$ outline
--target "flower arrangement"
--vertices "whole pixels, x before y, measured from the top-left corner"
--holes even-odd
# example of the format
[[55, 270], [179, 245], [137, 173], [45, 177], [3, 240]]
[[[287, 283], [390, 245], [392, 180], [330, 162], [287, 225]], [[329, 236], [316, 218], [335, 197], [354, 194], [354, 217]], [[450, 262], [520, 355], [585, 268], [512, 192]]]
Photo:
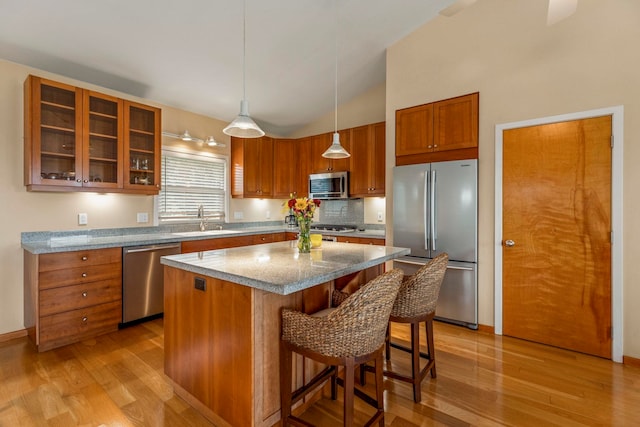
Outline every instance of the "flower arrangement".
[[299, 229], [298, 248], [300, 253], [309, 253], [311, 248], [310, 237], [310, 223], [316, 210], [320, 205], [321, 201], [317, 199], [310, 199], [305, 197], [299, 198], [294, 198], [292, 194], [286, 205], [292, 215], [294, 215], [297, 221]]
[[306, 221], [310, 221], [313, 217], [316, 208], [320, 206], [321, 201], [317, 199], [309, 199], [305, 197], [299, 198], [293, 198], [293, 197], [287, 201], [287, 205], [290, 211], [296, 218], [297, 222], [308, 220]]

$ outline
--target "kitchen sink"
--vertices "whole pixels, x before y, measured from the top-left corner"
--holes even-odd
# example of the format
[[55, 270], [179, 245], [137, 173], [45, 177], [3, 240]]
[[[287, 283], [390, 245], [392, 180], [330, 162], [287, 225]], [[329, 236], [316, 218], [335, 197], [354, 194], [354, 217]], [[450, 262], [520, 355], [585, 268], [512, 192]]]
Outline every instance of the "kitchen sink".
[[174, 235], [187, 237], [196, 236], [217, 235], [232, 234], [236, 234], [240, 231], [232, 230], [206, 230], [204, 231], [197, 231], [181, 232], [177, 232], [171, 233]]

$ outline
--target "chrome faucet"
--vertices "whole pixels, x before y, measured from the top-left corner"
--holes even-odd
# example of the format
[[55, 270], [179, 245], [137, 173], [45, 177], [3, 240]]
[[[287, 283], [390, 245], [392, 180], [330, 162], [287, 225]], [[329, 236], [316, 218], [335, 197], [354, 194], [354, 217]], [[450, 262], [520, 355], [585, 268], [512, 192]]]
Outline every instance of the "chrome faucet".
[[200, 226], [199, 224], [200, 231], [205, 231], [206, 229], [207, 221], [204, 212], [204, 208], [202, 204], [198, 206], [198, 210], [197, 217], [200, 218]]

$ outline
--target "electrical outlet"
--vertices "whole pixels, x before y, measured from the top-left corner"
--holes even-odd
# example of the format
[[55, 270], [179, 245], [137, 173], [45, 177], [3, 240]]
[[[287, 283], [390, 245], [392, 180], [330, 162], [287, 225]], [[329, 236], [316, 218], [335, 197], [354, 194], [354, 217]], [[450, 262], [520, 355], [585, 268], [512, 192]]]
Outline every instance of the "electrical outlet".
[[137, 213], [137, 223], [147, 223], [148, 221], [148, 213], [146, 212], [142, 212], [144, 213]]
[[270, 212], [268, 209], [266, 212], [266, 219], [270, 219]]
[[87, 225], [88, 223], [88, 217], [87, 213], [79, 213], [78, 216], [78, 225]]
[[243, 211], [234, 211], [234, 219], [243, 219]]
[[380, 222], [384, 221], [383, 220], [383, 213], [382, 211], [378, 211], [377, 214], [377, 220]]

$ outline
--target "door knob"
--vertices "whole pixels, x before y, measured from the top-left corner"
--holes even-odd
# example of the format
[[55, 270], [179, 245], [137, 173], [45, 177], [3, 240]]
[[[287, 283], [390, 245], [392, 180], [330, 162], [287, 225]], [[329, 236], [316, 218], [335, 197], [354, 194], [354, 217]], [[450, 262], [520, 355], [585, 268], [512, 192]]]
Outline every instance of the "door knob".
[[509, 239], [505, 241], [505, 246], [510, 247], [514, 246], [515, 244], [515, 242], [514, 241]]

